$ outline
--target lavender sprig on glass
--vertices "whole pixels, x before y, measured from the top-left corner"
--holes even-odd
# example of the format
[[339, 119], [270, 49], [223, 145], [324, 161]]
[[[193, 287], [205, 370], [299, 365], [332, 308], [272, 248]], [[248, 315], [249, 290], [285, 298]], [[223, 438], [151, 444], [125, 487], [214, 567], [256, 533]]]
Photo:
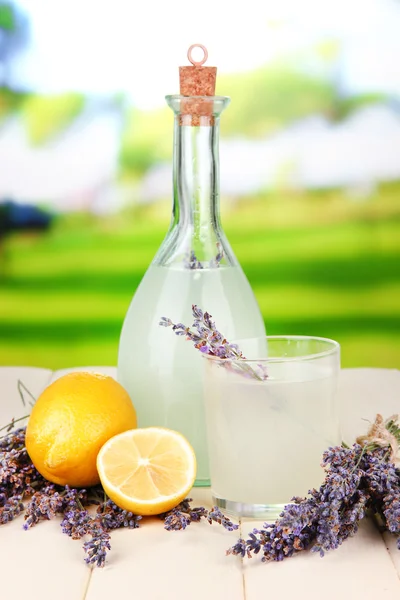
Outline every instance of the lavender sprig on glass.
[[195, 348], [204, 354], [217, 357], [224, 360], [218, 363], [224, 367], [239, 374], [262, 381], [266, 380], [268, 376], [263, 365], [257, 365], [253, 366], [247, 362], [245, 357], [237, 345], [232, 343], [228, 342], [224, 335], [218, 331], [215, 324], [212, 320], [212, 316], [207, 312], [203, 312], [197, 305], [192, 305], [192, 313], [194, 320], [192, 326], [194, 330], [181, 323], [175, 324], [169, 317], [161, 317], [159, 325], [165, 327], [172, 327], [172, 329], [177, 336], [183, 336], [194, 344]]

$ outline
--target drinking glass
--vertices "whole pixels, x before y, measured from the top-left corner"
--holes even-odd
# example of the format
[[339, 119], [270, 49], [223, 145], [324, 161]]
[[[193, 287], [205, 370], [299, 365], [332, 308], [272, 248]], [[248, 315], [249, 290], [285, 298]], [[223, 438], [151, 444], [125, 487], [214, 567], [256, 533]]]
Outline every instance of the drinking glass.
[[320, 486], [324, 478], [324, 472], [321, 466], [322, 454], [329, 447], [340, 443], [339, 419], [335, 398], [340, 361], [340, 345], [331, 339], [305, 336], [268, 336], [263, 338], [257, 338], [235, 341], [247, 359], [232, 360], [204, 354], [204, 379], [205, 407], [212, 494], [214, 503], [229, 513], [239, 516], [275, 520], [285, 505], [295, 496], [305, 496], [311, 488]]

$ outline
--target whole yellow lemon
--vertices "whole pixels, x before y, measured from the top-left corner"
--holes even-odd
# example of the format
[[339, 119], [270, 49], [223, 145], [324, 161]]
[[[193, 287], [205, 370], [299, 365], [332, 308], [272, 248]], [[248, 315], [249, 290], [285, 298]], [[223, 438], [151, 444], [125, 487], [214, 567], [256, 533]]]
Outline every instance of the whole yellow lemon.
[[26, 445], [27, 451], [35, 467], [45, 478], [54, 483], [74, 487], [89, 487], [100, 482], [96, 466], [98, 452], [105, 442], [115, 435], [130, 429], [136, 428], [137, 422], [135, 409], [127, 392], [117, 381], [108, 376], [87, 372], [72, 372], [61, 377], [46, 388], [37, 400], [30, 415], [26, 432]]

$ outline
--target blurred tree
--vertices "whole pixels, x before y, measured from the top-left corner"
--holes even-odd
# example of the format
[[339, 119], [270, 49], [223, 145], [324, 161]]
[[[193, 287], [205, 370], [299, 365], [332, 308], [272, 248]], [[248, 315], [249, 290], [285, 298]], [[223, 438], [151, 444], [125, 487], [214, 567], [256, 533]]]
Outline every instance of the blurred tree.
[[234, 100], [221, 121], [221, 130], [224, 135], [245, 135], [253, 137], [262, 137], [296, 120], [315, 114], [329, 114], [335, 101], [335, 88], [331, 83], [322, 77], [313, 75], [294, 67], [291, 63], [284, 62], [274, 64], [249, 72], [219, 77], [217, 85], [217, 93], [231, 96]]
[[19, 10], [14, 2], [8, 1], [0, 0], [0, 87], [13, 88], [12, 67], [13, 60], [20, 50], [24, 48], [29, 38], [29, 22], [26, 16]]
[[308, 72], [329, 83], [333, 91], [332, 98], [332, 104], [326, 108], [325, 116], [334, 121], [339, 121], [345, 119], [352, 113], [368, 105], [379, 104], [390, 102], [390, 98], [388, 94], [376, 92], [366, 92], [358, 94], [349, 94], [348, 84], [344, 76], [346, 59], [343, 51], [341, 42], [335, 38], [327, 38], [318, 43], [309, 47], [304, 48], [304, 50], [297, 53], [293, 60], [293, 66], [297, 68], [301, 66], [302, 71]]
[[21, 102], [24, 100], [25, 94], [13, 89], [13, 60], [20, 50], [24, 48], [29, 38], [29, 23], [26, 17], [16, 8], [15, 4], [9, 1], [0, 0], [0, 121], [8, 114], [20, 106]]
[[33, 145], [38, 145], [43, 144], [66, 129], [72, 122], [82, 111], [85, 105], [85, 98], [83, 94], [73, 92], [70, 92], [57, 95], [49, 96], [30, 95], [23, 104], [22, 113], [27, 130], [28, 138]]
[[19, 231], [40, 233], [49, 229], [54, 218], [52, 214], [38, 207], [25, 204], [17, 203], [11, 199], [6, 198], [0, 202], [0, 280], [6, 265], [6, 255], [4, 242], [7, 236], [14, 232]]
[[126, 114], [126, 119], [125, 126], [121, 142], [120, 157], [120, 163], [123, 176], [141, 176], [154, 164], [161, 161], [170, 159], [172, 154], [172, 144], [173, 116], [171, 111], [166, 106], [165, 108], [149, 111], [141, 111], [137, 109], [128, 110]]
[[4, 117], [6, 117], [9, 113], [13, 111], [19, 107], [23, 101], [25, 97], [24, 93], [17, 92], [4, 87], [5, 88], [0, 88], [0, 124]]

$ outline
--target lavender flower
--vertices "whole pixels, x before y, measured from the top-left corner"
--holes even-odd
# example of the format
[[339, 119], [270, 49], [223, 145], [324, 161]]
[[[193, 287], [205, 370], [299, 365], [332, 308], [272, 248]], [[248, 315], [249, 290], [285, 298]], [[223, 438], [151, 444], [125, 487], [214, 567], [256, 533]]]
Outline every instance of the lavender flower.
[[357, 466], [357, 459], [361, 452], [361, 447], [357, 444], [351, 449], [339, 447], [331, 448], [323, 454], [323, 465], [329, 465], [324, 483], [318, 493], [313, 489], [312, 494], [318, 506], [318, 512], [316, 522], [316, 537], [313, 552], [319, 552], [322, 557], [325, 552], [337, 548], [343, 540], [340, 534], [342, 524], [343, 512], [354, 502], [363, 472], [361, 468]]
[[227, 550], [227, 554], [237, 555], [251, 557], [260, 553], [262, 554], [261, 562], [280, 561], [292, 555], [309, 547], [314, 531], [309, 527], [305, 527], [297, 535], [288, 532], [288, 530], [280, 525], [278, 520], [275, 525], [265, 523], [263, 529], [254, 529], [249, 535], [249, 539], [245, 540], [241, 538], [236, 544]]
[[[252, 558], [251, 550], [248, 547], [252, 541], [248, 540], [247, 542], [241, 537], [233, 546], [226, 551], [226, 555], [231, 555], [229, 554], [240, 556], [243, 558], [247, 555], [248, 558]], [[261, 544], [257, 542], [257, 549], [253, 550], [256, 555], [261, 547]], [[249, 534], [252, 535], [254, 534]]]
[[61, 523], [62, 532], [74, 539], [81, 539], [85, 535], [89, 533], [93, 520], [86, 509], [79, 509], [77, 505], [75, 508], [71, 507], [64, 513], [64, 517]]
[[169, 531], [174, 530], [184, 530], [192, 522], [189, 516], [176, 509], [172, 509], [168, 515], [165, 519], [164, 524], [165, 529]]
[[2, 496], [2, 505], [0, 509], [0, 525], [5, 524], [11, 521], [15, 518], [24, 510], [24, 506], [22, 502], [23, 494], [12, 496], [6, 499], [3, 493]]
[[79, 496], [83, 499], [88, 492], [84, 491], [70, 489], [67, 494], [68, 498], [68, 508], [64, 514], [64, 518], [61, 523], [62, 531], [74, 539], [80, 539], [84, 536], [91, 535], [91, 540], [85, 542], [83, 547], [86, 554], [85, 563], [103, 567], [106, 559], [107, 551], [111, 549], [109, 531], [120, 527], [135, 528], [139, 527], [138, 523], [141, 517], [118, 507], [109, 499], [97, 508], [95, 515], [91, 516], [87, 510], [83, 508]]
[[208, 510], [203, 507], [197, 507], [193, 508], [189, 507], [188, 512], [190, 519], [191, 522], [198, 522], [203, 518], [207, 518], [207, 516]]
[[3, 447], [9, 449], [6, 451], [0, 451], [0, 492], [5, 493], [9, 496], [20, 494], [31, 495], [34, 491], [34, 485], [43, 485], [44, 479], [35, 468], [30, 459], [24, 446], [25, 434], [19, 433], [15, 436], [14, 433], [10, 433], [7, 437], [3, 439]]
[[236, 344], [228, 342], [224, 335], [217, 330], [215, 324], [212, 320], [212, 316], [207, 312], [203, 312], [197, 305], [192, 305], [192, 313], [194, 318], [193, 327], [198, 331], [193, 331], [188, 327], [181, 323], [174, 324], [170, 318], [166, 317], [161, 317], [159, 325], [165, 327], [171, 327], [177, 336], [185, 336], [187, 340], [193, 342], [196, 349], [203, 353], [223, 359], [227, 359], [221, 365], [242, 375], [264, 381], [268, 377], [264, 365], [259, 365], [253, 366], [245, 362], [240, 362], [246, 358]]
[[25, 514], [25, 519], [26, 521], [23, 527], [26, 530], [30, 528], [41, 520], [49, 520], [55, 517], [59, 513], [63, 512], [65, 504], [64, 498], [56, 491], [54, 487], [47, 486], [47, 490], [46, 488], [40, 492], [36, 492], [32, 497], [30, 502], [27, 507]]
[[221, 525], [229, 531], [233, 531], [238, 529], [238, 525], [235, 524], [226, 517], [223, 514], [217, 506], [214, 506], [212, 510], [208, 512], [207, 521], [210, 523], [215, 522]]
[[203, 269], [203, 267], [202, 263], [198, 260], [194, 251], [193, 250], [189, 252], [185, 258], [184, 263], [184, 265], [186, 268], [194, 270], [195, 269]]
[[358, 530], [358, 523], [365, 517], [368, 503], [370, 498], [368, 493], [362, 490], [358, 490], [354, 498], [353, 502], [343, 509], [341, 517], [341, 521], [339, 534], [339, 538], [342, 542], [356, 534]]
[[0, 454], [9, 452], [15, 449], [23, 449], [25, 445], [25, 434], [26, 428], [20, 428], [15, 430], [11, 433], [0, 438]]
[[395, 490], [394, 487], [388, 494], [383, 497], [383, 513], [386, 520], [386, 524], [389, 531], [396, 534], [399, 534], [398, 543], [398, 547], [400, 543], [400, 483], [399, 479]]
[[139, 522], [142, 518], [141, 516], [133, 514], [132, 512], [121, 509], [115, 503], [108, 499], [103, 505], [98, 507], [97, 512], [97, 521], [105, 531], [108, 531], [122, 527], [125, 527], [131, 529], [139, 528]]
[[199, 269], [203, 269], [204, 267], [213, 268], [218, 268], [221, 262], [224, 257], [224, 251], [221, 243], [217, 241], [216, 245], [217, 249], [217, 253], [214, 259], [211, 259], [208, 263], [199, 261], [194, 251], [192, 250], [185, 255], [184, 261], [184, 267], [192, 270]]
[[221, 525], [226, 529], [230, 531], [238, 529], [238, 525], [235, 524], [226, 517], [223, 514], [218, 507], [213, 507], [212, 511], [209, 511], [203, 507], [192, 508], [190, 504], [192, 500], [191, 498], [187, 498], [170, 511], [159, 516], [164, 520], [164, 528], [170, 531], [175, 530], [183, 530], [193, 522], [199, 522], [203, 517], [211, 524], [215, 522]]
[[101, 527], [95, 526], [90, 530], [91, 540], [85, 542], [83, 545], [84, 550], [87, 555], [85, 562], [90, 565], [94, 565], [98, 567], [104, 567], [108, 549], [111, 550], [110, 539], [110, 535]]
[[[67, 507], [73, 507], [73, 508], [77, 506], [81, 508], [89, 502], [89, 494], [87, 490], [82, 488], [78, 489], [74, 488], [70, 488], [69, 486], [65, 486], [64, 491], [63, 498], [64, 496], [64, 502]], [[91, 498], [90, 503], [93, 503]]]
[[297, 498], [293, 498], [293, 504], [288, 504], [280, 516], [279, 525], [279, 531], [282, 531], [285, 536], [290, 533], [298, 537], [317, 517], [317, 507], [314, 493], [311, 494], [311, 498], [307, 499]]
[[374, 495], [382, 496], [392, 491], [398, 480], [394, 464], [386, 462], [382, 459], [382, 455], [386, 451], [382, 450], [378, 450], [375, 454], [367, 454], [364, 459], [365, 476], [368, 482], [368, 486]]
[[159, 323], [160, 326], [166, 327], [173, 326], [173, 321], [172, 323], [171, 319], [165, 317], [161, 317], [161, 319]]

